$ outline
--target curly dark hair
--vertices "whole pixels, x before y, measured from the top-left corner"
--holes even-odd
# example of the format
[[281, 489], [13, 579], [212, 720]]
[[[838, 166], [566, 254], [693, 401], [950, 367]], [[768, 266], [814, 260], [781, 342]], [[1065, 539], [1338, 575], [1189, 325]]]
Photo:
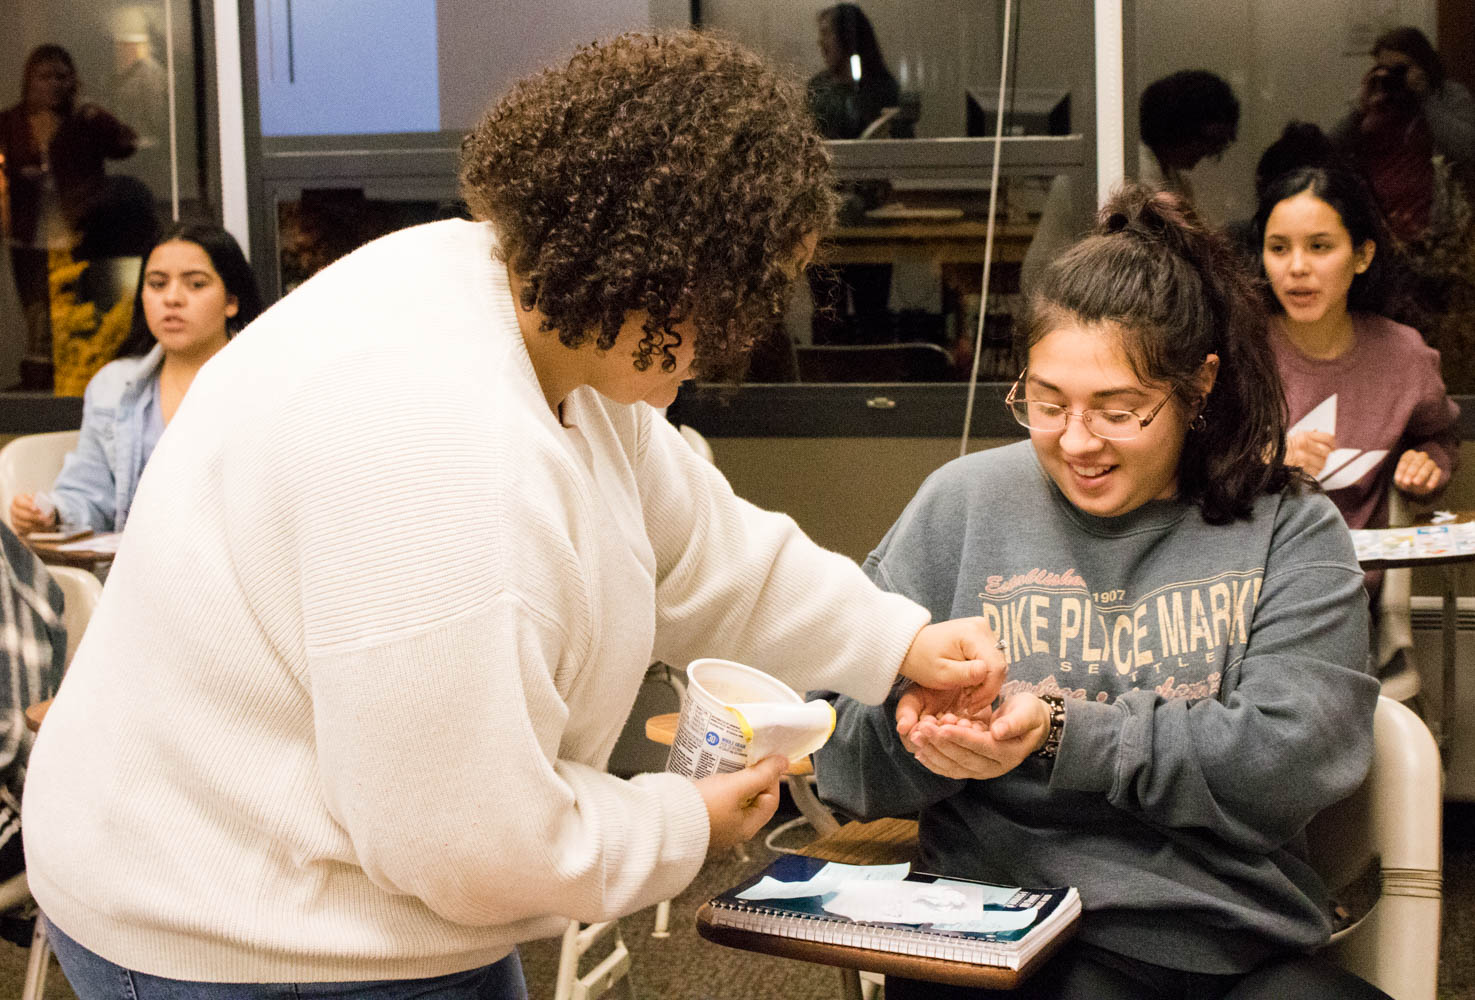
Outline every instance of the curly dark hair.
[[835, 213], [830, 160], [805, 106], [801, 87], [737, 44], [694, 31], [628, 34], [580, 49], [565, 66], [544, 71], [518, 83], [462, 142], [460, 177], [462, 194], [475, 217], [490, 221], [498, 236], [499, 255], [524, 282], [520, 306], [543, 314], [542, 327], [572, 349], [592, 340], [599, 350], [610, 350], [628, 313], [647, 314], [633, 366], [643, 372], [658, 359], [663, 371], [673, 371], [682, 337], [674, 325], [690, 320], [696, 328], [696, 370], [706, 377], [740, 372], [755, 342], [779, 324], [806, 237], [827, 230]]
[[[1026, 350], [1065, 323], [1106, 324], [1118, 329], [1129, 365], [1144, 382], [1167, 382], [1194, 413], [1204, 415], [1185, 441], [1178, 463], [1179, 496], [1197, 505], [1205, 522], [1218, 525], [1250, 516], [1257, 495], [1307, 487], [1305, 476], [1284, 464], [1288, 410], [1267, 334], [1267, 319], [1255, 285], [1226, 238], [1202, 224], [1182, 197], [1130, 184], [1107, 200], [1095, 231], [1049, 264], [1031, 295], [1023, 335]], [[1206, 399], [1194, 380], [1210, 353], [1219, 356], [1218, 378]]]
[[1210, 124], [1227, 125], [1231, 141], [1236, 134], [1240, 116], [1239, 103], [1230, 85], [1220, 77], [1206, 70], [1181, 70], [1153, 82], [1143, 89], [1139, 102], [1139, 131], [1142, 142], [1154, 150], [1181, 145], [1199, 138]]

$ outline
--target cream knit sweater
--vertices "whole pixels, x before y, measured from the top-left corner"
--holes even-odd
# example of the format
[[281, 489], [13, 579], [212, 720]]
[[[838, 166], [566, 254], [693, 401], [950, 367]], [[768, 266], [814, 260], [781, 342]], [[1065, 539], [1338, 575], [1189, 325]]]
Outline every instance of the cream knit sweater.
[[852, 562], [813, 546], [788, 519], [747, 505], [647, 405], [620, 406], [583, 387], [567, 399], [562, 426], [541, 397], [488, 226], [451, 220], [393, 234], [332, 265], [267, 313], [203, 369], [147, 467], [105, 594], [31, 756], [24, 825], [31, 888], [47, 915], [82, 944], [125, 967], [174, 978], [221, 981], [369, 980], [440, 975], [497, 960], [520, 941], [559, 933], [568, 917], [591, 921], [636, 910], [678, 893], [703, 863], [709, 829], [704, 807], [691, 782], [669, 774], [619, 780], [602, 772], [652, 656], [680, 665], [705, 654], [744, 660], [802, 687], [833, 687], [874, 703], [883, 697], [926, 611], [872, 587]]

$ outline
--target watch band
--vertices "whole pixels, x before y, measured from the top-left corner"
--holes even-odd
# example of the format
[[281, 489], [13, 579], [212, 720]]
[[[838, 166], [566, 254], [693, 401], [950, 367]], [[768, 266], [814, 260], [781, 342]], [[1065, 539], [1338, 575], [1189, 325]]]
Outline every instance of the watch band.
[[1057, 756], [1065, 723], [1065, 699], [1057, 695], [1046, 694], [1038, 696], [1050, 710], [1050, 726], [1044, 742], [1034, 755], [1051, 761]]

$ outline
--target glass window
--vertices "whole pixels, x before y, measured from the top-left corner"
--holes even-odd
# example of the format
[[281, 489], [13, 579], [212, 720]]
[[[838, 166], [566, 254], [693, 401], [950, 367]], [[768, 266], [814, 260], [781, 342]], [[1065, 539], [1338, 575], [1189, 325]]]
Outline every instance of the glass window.
[[[1093, 6], [1086, 0], [1016, 2], [1006, 39], [1004, 2], [869, 0], [858, 7], [703, 0], [702, 24], [724, 30], [788, 66], [807, 81], [809, 103], [835, 154], [842, 206], [838, 229], [820, 247], [815, 266], [790, 307], [783, 330], [755, 359], [749, 382], [966, 384], [976, 364], [980, 381], [1011, 381], [1019, 369], [1013, 341], [1029, 281], [1035, 272], [1089, 224], [1094, 198]], [[994, 133], [1001, 113], [1004, 137], [990, 261], [987, 257]], [[999, 99], [1000, 63], [1007, 43], [1011, 68], [1002, 108]], [[723, 404], [728, 414], [742, 407], [743, 389]]]
[[289, 292], [327, 265], [374, 239], [397, 230], [458, 214], [460, 209], [454, 204], [428, 199], [367, 197], [362, 188], [305, 189], [297, 197], [277, 201], [277, 275], [282, 294]]
[[204, 13], [199, 5], [170, 0], [125, 3], [93, 0], [53, 0], [27, 6], [25, 17], [10, 18], [0, 48], [9, 77], [1, 86], [0, 154], [4, 159], [4, 259], [0, 263], [0, 388], [78, 395], [96, 369], [111, 359], [131, 318], [132, 294], [140, 259], [163, 224], [175, 216], [217, 216], [210, 194], [214, 140], [206, 127], [201, 101], [208, 88], [201, 44]]
[[[1380, 310], [1415, 328], [1440, 352], [1446, 386], [1456, 394], [1475, 390], [1475, 267], [1475, 226], [1471, 222], [1475, 188], [1466, 169], [1475, 155], [1475, 143], [1460, 140], [1475, 134], [1475, 119], [1461, 91], [1436, 92], [1409, 72], [1411, 60], [1395, 54], [1373, 55], [1378, 39], [1392, 28], [1417, 29], [1437, 51], [1442, 48], [1434, 3], [1288, 5], [1267, 0], [1241, 0], [1216, 6], [1184, 5], [1164, 0], [1137, 0], [1128, 104], [1139, 136], [1136, 176], [1184, 192], [1203, 217], [1245, 240], [1252, 259], [1259, 257], [1252, 221], [1257, 205], [1257, 184], [1290, 167], [1325, 162], [1328, 146], [1343, 164], [1363, 173], [1401, 250], [1399, 286], [1410, 294], [1389, 297]], [[1224, 109], [1230, 97], [1239, 107], [1237, 127], [1226, 126]]]

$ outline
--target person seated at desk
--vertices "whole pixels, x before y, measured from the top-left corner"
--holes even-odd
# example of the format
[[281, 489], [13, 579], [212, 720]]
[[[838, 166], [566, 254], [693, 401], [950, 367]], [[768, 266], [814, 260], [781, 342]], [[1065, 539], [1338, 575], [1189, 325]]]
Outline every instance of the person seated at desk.
[[[1228, 241], [1197, 223], [1177, 196], [1132, 188], [1109, 201], [1097, 230], [1050, 265], [1037, 284], [1025, 333], [1027, 364], [1007, 399], [1031, 440], [954, 460], [930, 477], [864, 565], [876, 583], [921, 602], [939, 617], [981, 613], [1002, 635], [1010, 674], [1001, 708], [970, 710], [953, 698], [905, 689], [881, 709], [832, 695], [839, 718], [833, 737], [815, 756], [821, 798], [862, 819], [920, 813], [920, 870], [1016, 885], [1077, 886], [1085, 909], [1078, 934], [1020, 990], [999, 997], [1064, 1000], [1382, 997], [1382, 993], [1308, 952], [1328, 942], [1328, 892], [1307, 863], [1304, 829], [1313, 815], [1357, 789], [1370, 765], [1377, 684], [1366, 672], [1368, 613], [1352, 543], [1332, 503], [1284, 462], [1284, 410], [1257, 295]], [[981, 997], [994, 994], [887, 978], [887, 999]]]
[[[6, 525], [0, 522], [0, 882], [24, 870], [20, 821], [20, 801], [28, 757], [34, 739], [24, 719], [25, 708], [54, 696], [63, 675], [66, 649], [66, 633], [61, 618], [64, 608], [64, 595], [41, 562]], [[0, 936], [23, 946], [31, 944], [30, 920], [21, 918], [14, 909], [0, 915]]]
[[[822, 135], [827, 139], [857, 140], [889, 108], [900, 107], [900, 86], [885, 61], [871, 21], [857, 4], [842, 2], [820, 10], [816, 16], [818, 31], [817, 44], [826, 67], [808, 80], [805, 100]], [[811, 323], [812, 341], [817, 344], [883, 343], [897, 339], [895, 318], [889, 309], [893, 266], [889, 263], [868, 263], [809, 269], [809, 285], [814, 307]], [[889, 182], [872, 180], [842, 184], [840, 215], [843, 225], [860, 225], [867, 211], [878, 207], [890, 193]], [[872, 138], [911, 138], [916, 117], [897, 116], [890, 120], [886, 133]]]
[[731, 657], [795, 682], [881, 700], [899, 672], [931, 686], [971, 685], [992, 700], [1005, 671], [992, 634], [978, 618], [929, 625], [925, 608], [874, 587], [851, 560], [819, 548], [787, 517], [748, 505], [660, 414], [686, 378], [738, 365], [779, 311], [833, 214], [832, 172], [798, 88], [742, 47], [693, 31], [621, 35], [514, 85], [461, 144], [461, 187], [473, 215], [393, 232], [332, 263], [276, 304], [204, 368], [150, 463], [96, 616], [39, 736], [25, 791], [28, 876], [69, 979], [88, 1000], [142, 980], [177, 998], [273, 997], [524, 998], [517, 945], [673, 898], [699, 871], [709, 851], [751, 837], [775, 812], [784, 760], [772, 757], [733, 775], [612, 777], [604, 769], [651, 662]]
[[[817, 14], [818, 46], [826, 67], [808, 80], [807, 102], [823, 136], [828, 139], [856, 139], [889, 108], [898, 106], [900, 99], [898, 82], [885, 63], [871, 22], [860, 7], [852, 3], [840, 3], [823, 9]], [[910, 123], [897, 122], [897, 128], [910, 130]], [[908, 137], [892, 131], [892, 138]]]
[[134, 130], [92, 101], [79, 98], [79, 79], [71, 54], [58, 44], [42, 44], [31, 50], [23, 66], [20, 102], [0, 112], [0, 166], [4, 169], [8, 199], [4, 214], [8, 218], [15, 282], [32, 331], [28, 350], [34, 361], [38, 352], [49, 353], [49, 313], [48, 252], [71, 247], [86, 234], [80, 231], [88, 215], [108, 193], [105, 160], [131, 157], [139, 142]]
[[[1262, 266], [1275, 312], [1270, 321], [1270, 342], [1285, 391], [1292, 423], [1285, 460], [1319, 480], [1351, 529], [1388, 526], [1389, 485], [1412, 498], [1427, 498], [1446, 486], [1458, 462], [1458, 406], [1447, 396], [1438, 354], [1417, 331], [1383, 315], [1393, 305], [1390, 265], [1396, 250], [1367, 186], [1352, 172], [1332, 166], [1299, 168], [1271, 182], [1261, 196], [1255, 224], [1262, 238]], [[1382, 575], [1370, 574], [1371, 588]]]
[[21, 534], [66, 526], [104, 532], [123, 531], [142, 470], [201, 367], [261, 311], [261, 299], [250, 267], [235, 239], [219, 225], [183, 222], [169, 229], [147, 255], [135, 297], [132, 332], [120, 351], [121, 357], [100, 369], [87, 386], [81, 432], [76, 449], [67, 456], [53, 488], [42, 494], [20, 493], [13, 498], [9, 512], [12, 526]]

